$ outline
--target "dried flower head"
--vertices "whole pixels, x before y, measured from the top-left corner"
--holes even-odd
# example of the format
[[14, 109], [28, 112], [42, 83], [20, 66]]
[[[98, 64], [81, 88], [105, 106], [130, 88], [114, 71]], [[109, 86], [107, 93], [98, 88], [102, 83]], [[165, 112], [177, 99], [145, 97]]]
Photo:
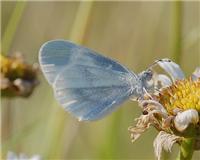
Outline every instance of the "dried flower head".
[[16, 55], [11, 57], [6, 57], [2, 55], [0, 55], [0, 81], [1, 95], [4, 96], [8, 97], [21, 96], [26, 97], [30, 95], [35, 87], [38, 83], [37, 76], [37, 72], [38, 68], [36, 64], [30, 65], [24, 62], [23, 58], [22, 58], [21, 54]]
[[143, 111], [143, 115], [136, 119], [136, 125], [128, 128], [131, 134], [132, 141], [134, 141], [145, 131], [150, 127], [148, 126], [154, 126], [159, 132], [159, 133], [154, 142], [155, 155], [159, 160], [161, 157], [162, 148], [170, 152], [173, 144], [177, 142], [181, 145], [185, 139], [191, 138], [194, 142], [193, 149], [199, 149], [200, 137], [200, 116], [199, 118], [200, 110], [200, 68], [196, 69], [192, 76], [186, 79], [183, 72], [177, 64], [171, 61], [157, 61], [158, 65], [165, 70], [170, 77], [166, 76], [168, 75], [155, 74], [155, 92], [149, 96], [147, 95], [145, 99], [140, 100], [139, 103]]

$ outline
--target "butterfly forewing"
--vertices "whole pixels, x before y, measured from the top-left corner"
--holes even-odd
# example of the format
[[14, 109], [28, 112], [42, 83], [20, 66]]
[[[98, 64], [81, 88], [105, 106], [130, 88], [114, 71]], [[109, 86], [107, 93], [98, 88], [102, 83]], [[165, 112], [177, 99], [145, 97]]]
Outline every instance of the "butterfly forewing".
[[133, 82], [136, 76], [127, 69], [118, 63], [110, 59], [100, 55], [93, 51], [84, 47], [79, 46], [70, 42], [62, 40], [56, 40], [45, 43], [40, 50], [40, 58], [39, 58], [41, 67], [48, 81], [53, 87], [55, 94], [56, 98], [65, 109], [73, 115], [81, 120], [93, 120], [101, 118], [118, 108], [117, 106], [123, 102], [131, 96], [131, 90]]
[[129, 71], [118, 63], [110, 59], [100, 55], [93, 51], [87, 48], [80, 46], [77, 45], [71, 42], [62, 40], [53, 40], [55, 41], [50, 41], [45, 43], [41, 48], [39, 52], [39, 59], [41, 67], [49, 83], [51, 84], [54, 82], [55, 78], [59, 73], [65, 66], [69, 66], [73, 64], [80, 64], [90, 66], [105, 68], [109, 68], [116, 71], [125, 72], [129, 73]]

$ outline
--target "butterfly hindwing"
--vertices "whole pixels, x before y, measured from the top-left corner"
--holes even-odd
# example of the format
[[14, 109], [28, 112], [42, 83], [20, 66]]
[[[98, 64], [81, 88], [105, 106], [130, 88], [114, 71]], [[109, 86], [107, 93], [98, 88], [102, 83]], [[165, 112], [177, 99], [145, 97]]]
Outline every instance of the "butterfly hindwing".
[[55, 95], [56, 99], [60, 102], [65, 109], [73, 115], [81, 120], [93, 120], [98, 119], [102, 117], [115, 110], [120, 103], [129, 98], [131, 91], [131, 87], [129, 83], [122, 78], [126, 78], [127, 74], [120, 73], [114, 72], [114, 73], [110, 70], [104, 70], [100, 68], [89, 67], [76, 65], [77, 66], [72, 66], [63, 70], [56, 79], [54, 86]]

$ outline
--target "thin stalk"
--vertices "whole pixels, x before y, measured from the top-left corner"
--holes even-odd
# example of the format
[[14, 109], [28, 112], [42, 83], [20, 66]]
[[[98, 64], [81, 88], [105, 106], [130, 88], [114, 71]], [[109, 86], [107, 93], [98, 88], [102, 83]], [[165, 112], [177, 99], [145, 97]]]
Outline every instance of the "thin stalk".
[[27, 1], [17, 1], [14, 9], [10, 19], [9, 20], [8, 24], [4, 33], [3, 36], [1, 46], [2, 44], [2, 46], [1, 50], [3, 55], [8, 54], [9, 50], [13, 40], [15, 34], [19, 23], [20, 21], [25, 8], [26, 2]]
[[93, 1], [89, 1], [87, 2], [81, 1], [78, 8], [77, 13], [75, 17], [74, 23], [73, 23], [71, 32], [70, 33], [70, 37], [69, 35], [70, 40], [74, 41], [78, 43], [82, 43], [82, 42], [84, 39], [85, 32], [87, 28], [87, 26], [91, 12], [93, 3]]
[[[67, 135], [62, 136], [64, 132], [66, 127], [66, 116], [63, 112], [55, 115], [55, 112], [52, 112], [53, 114], [49, 124], [49, 131], [51, 132], [51, 136], [48, 136], [49, 147], [46, 149], [47, 153], [45, 154], [47, 158], [58, 158], [54, 156], [62, 153], [62, 149], [61, 144], [62, 138], [64, 137], [68, 139], [67, 144], [65, 144], [65, 149], [69, 149], [78, 131], [79, 127], [77, 123], [76, 124], [77, 120], [74, 119], [69, 121], [67, 125], [67, 129], [69, 129]], [[81, 1], [78, 8], [76, 13], [74, 22], [72, 26], [72, 29], [68, 38], [69, 39], [73, 41], [78, 43], [82, 43], [89, 19], [93, 3], [93, 1], [86, 1], [88, 2]], [[65, 157], [67, 156], [68, 150], [64, 150]], [[76, 125], [76, 127], [73, 126]]]
[[106, 143], [103, 145], [102, 150], [100, 157], [103, 159], [117, 159], [119, 156], [120, 137], [121, 136], [120, 133], [120, 129], [121, 123], [120, 123], [122, 120], [122, 113], [118, 111], [113, 117], [111, 121], [111, 124], [107, 134], [106, 139], [105, 138]]
[[172, 42], [171, 46], [172, 56], [173, 60], [179, 64], [180, 64], [181, 60], [182, 52], [182, 28], [183, 12], [183, 2], [179, 1], [174, 1], [176, 2], [172, 2]]
[[[4, 33], [1, 40], [1, 54], [5, 55], [8, 54], [11, 44], [14, 38], [14, 36], [16, 32], [19, 22], [21, 19], [21, 17], [25, 8], [26, 3], [25, 1], [23, 2], [16, 2], [15, 8], [14, 9], [9, 20]], [[2, 124], [7, 125], [6, 130], [3, 131], [5, 132], [3, 133], [7, 134], [6, 137], [7, 138], [10, 136], [11, 132], [11, 124], [12, 126], [10, 119], [11, 121], [10, 117], [12, 116], [11, 113], [12, 101], [9, 99], [6, 100], [7, 103], [4, 111], [5, 117], [7, 117], [4, 123]], [[2, 155], [3, 146], [0, 146], [1, 152], [0, 150], [0, 155]], [[0, 140], [1, 142], [3, 141], [1, 140]], [[2, 158], [1, 156], [0, 159]], [[3, 128], [5, 129], [5, 127]], [[2, 136], [2, 133], [1, 134]]]
[[186, 138], [181, 142], [179, 156], [178, 154], [177, 160], [191, 160], [192, 158], [192, 157], [194, 150], [194, 146], [193, 148], [195, 140], [194, 138]]

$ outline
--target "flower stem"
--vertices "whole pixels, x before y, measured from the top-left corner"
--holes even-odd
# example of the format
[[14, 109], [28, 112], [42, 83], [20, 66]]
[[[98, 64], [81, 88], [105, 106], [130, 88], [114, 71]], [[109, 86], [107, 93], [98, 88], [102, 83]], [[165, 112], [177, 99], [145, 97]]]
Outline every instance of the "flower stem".
[[14, 36], [16, 33], [17, 28], [21, 19], [26, 6], [26, 1], [16, 1], [16, 4], [10, 19], [9, 18], [8, 25], [6, 27], [4, 34], [3, 32], [2, 45], [2, 54], [7, 55], [10, 49]]
[[172, 2], [172, 42], [171, 47], [172, 53], [172, 57], [174, 61], [180, 64], [181, 60], [182, 44], [182, 32], [183, 10], [183, 5], [181, 1], [174, 1], [176, 2]]
[[178, 154], [177, 160], [191, 160], [192, 158], [192, 157], [194, 150], [194, 146], [193, 148], [194, 142], [194, 138], [186, 138], [181, 142], [179, 156]]

